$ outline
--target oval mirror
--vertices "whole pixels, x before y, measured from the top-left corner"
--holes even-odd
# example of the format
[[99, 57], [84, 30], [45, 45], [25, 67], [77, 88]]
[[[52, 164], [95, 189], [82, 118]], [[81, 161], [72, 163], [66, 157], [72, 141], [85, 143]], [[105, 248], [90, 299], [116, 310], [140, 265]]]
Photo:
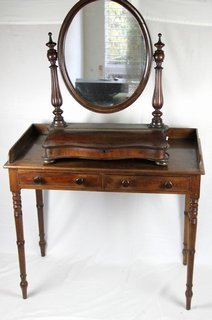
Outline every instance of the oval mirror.
[[63, 79], [69, 91], [79, 103], [90, 110], [101, 113], [110, 113], [122, 110], [132, 104], [144, 90], [149, 77], [152, 60], [152, 48], [150, 36], [144, 20], [135, 7], [129, 2], [125, 0], [80, 0], [68, 13], [61, 27], [58, 42], [58, 57], [59, 65]]

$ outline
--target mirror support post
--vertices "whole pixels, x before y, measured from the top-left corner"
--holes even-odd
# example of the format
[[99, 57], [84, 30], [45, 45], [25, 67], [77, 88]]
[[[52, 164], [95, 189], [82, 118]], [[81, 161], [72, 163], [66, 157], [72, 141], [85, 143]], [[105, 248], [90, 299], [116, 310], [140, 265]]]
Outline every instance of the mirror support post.
[[155, 85], [152, 102], [153, 108], [155, 109], [152, 114], [153, 116], [152, 121], [150, 125], [150, 127], [155, 128], [163, 128], [164, 126], [162, 119], [162, 114], [161, 109], [163, 105], [164, 99], [163, 101], [162, 81], [162, 72], [163, 68], [162, 65], [164, 58], [164, 51], [161, 49], [164, 47], [164, 43], [162, 43], [161, 38], [162, 34], [158, 34], [159, 39], [155, 46], [157, 49], [154, 54], [153, 56], [156, 63], [155, 72]]
[[66, 123], [62, 115], [63, 112], [61, 108], [60, 108], [63, 102], [59, 86], [58, 76], [57, 72], [57, 68], [58, 68], [56, 64], [57, 58], [57, 52], [54, 48], [56, 44], [56, 43], [52, 41], [52, 34], [53, 33], [49, 32], [49, 42], [45, 45], [49, 48], [47, 52], [47, 57], [50, 62], [51, 78], [51, 102], [54, 108], [55, 108], [53, 112], [54, 116], [53, 122], [52, 122], [51, 126], [53, 127], [57, 127], [61, 128], [66, 126]]

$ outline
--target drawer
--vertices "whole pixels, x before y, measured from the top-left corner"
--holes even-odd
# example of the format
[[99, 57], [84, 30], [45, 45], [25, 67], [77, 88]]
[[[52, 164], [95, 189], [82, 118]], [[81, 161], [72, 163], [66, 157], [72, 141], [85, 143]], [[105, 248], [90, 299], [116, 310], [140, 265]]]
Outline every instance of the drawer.
[[153, 192], [176, 193], [174, 192], [182, 193], [189, 190], [189, 177], [172, 177], [166, 176], [168, 177], [152, 176], [131, 176], [125, 175], [127, 176], [113, 175], [105, 175], [104, 178], [104, 188], [106, 191], [110, 191], [143, 192]]
[[19, 171], [18, 175], [19, 179], [19, 184], [22, 188], [25, 187], [37, 189], [65, 189], [90, 190], [94, 189], [98, 190], [101, 189], [101, 180], [99, 175], [93, 174], [85, 174], [65, 172], [48, 173], [33, 171], [32, 172], [26, 171]]

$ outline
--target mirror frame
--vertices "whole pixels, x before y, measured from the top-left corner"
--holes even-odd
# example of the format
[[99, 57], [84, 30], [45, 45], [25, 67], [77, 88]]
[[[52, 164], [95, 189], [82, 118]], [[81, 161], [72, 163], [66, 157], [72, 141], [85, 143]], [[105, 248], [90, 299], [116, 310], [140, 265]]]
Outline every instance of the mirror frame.
[[104, 106], [92, 104], [92, 103], [81, 96], [76, 90], [71, 80], [67, 71], [65, 57], [65, 45], [67, 32], [70, 25], [72, 21], [78, 12], [85, 6], [91, 3], [95, 2], [100, 0], [81, 0], [76, 3], [68, 13], [65, 18], [63, 22], [59, 33], [58, 44], [58, 62], [62, 77], [68, 90], [75, 99], [77, 101], [83, 106], [91, 111], [101, 113], [112, 113], [120, 111], [128, 107], [140, 96], [144, 89], [148, 81], [151, 69], [153, 58], [152, 44], [149, 32], [145, 22], [141, 14], [131, 3], [126, 0], [111, 0], [123, 6], [134, 16], [138, 23], [140, 28], [143, 35], [144, 40], [146, 49], [146, 62], [144, 70], [143, 76], [140, 81], [138, 86], [132, 95], [126, 100], [118, 104], [111, 106]]

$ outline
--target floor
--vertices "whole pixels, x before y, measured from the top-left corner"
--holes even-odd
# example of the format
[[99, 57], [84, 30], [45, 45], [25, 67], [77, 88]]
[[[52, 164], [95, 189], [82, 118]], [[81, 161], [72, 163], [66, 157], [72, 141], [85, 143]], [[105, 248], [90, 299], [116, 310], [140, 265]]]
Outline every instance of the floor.
[[29, 287], [28, 288], [28, 300], [21, 299], [20, 284], [17, 255], [2, 254], [0, 261], [0, 320], [31, 320], [35, 319], [40, 320], [135, 320], [206, 320], [212, 320], [212, 285], [211, 281], [212, 267], [196, 265], [194, 277], [194, 293], [191, 311], [185, 310], [185, 300], [184, 296], [185, 286], [185, 267], [179, 264], [154, 264], [138, 261], [126, 266], [97, 264], [92, 257], [82, 261], [71, 261], [71, 259], [48, 256], [44, 258], [32, 255], [27, 258], [27, 266]]

